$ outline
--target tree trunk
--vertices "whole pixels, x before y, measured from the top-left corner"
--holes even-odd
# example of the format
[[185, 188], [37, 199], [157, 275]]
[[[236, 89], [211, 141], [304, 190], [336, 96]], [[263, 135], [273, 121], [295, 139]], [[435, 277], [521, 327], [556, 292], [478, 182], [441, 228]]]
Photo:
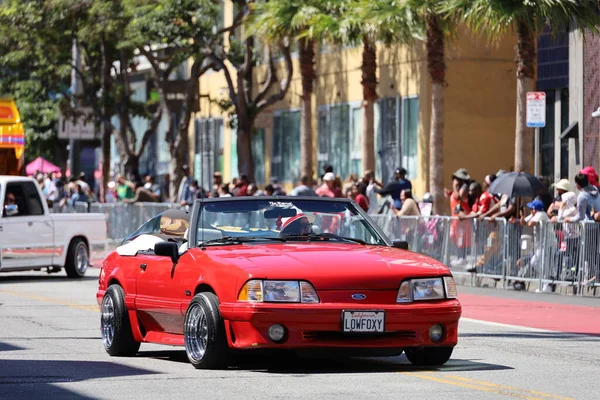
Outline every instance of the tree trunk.
[[108, 187], [108, 182], [110, 178], [110, 170], [111, 148], [111, 142], [112, 126], [109, 120], [105, 120], [103, 124], [102, 141], [102, 175], [100, 191], [100, 200], [102, 203], [106, 202], [106, 191]]
[[438, 17], [430, 14], [427, 18], [427, 49], [428, 71], [432, 85], [430, 138], [429, 143], [430, 148], [429, 167], [429, 189], [434, 201], [434, 213], [442, 213], [446, 208], [446, 204], [443, 193], [444, 181], [444, 159], [443, 155], [444, 149], [444, 88], [446, 83], [445, 76], [446, 68], [444, 50], [445, 52], [444, 35], [439, 24]]
[[302, 86], [301, 133], [301, 174], [312, 178], [314, 173], [313, 158], [313, 138], [312, 119], [313, 121], [312, 109], [313, 87], [316, 74], [315, 69], [315, 61], [314, 40], [303, 39], [299, 39], [299, 58]]
[[377, 90], [377, 63], [376, 46], [367, 39], [363, 38], [362, 69], [362, 79], [361, 83], [363, 87], [362, 122], [362, 131], [361, 152], [363, 175], [368, 171], [375, 171], [375, 160], [374, 137], [375, 133], [374, 126], [374, 102], [378, 99]]
[[112, 115], [109, 98], [110, 88], [112, 78], [111, 73], [112, 63], [109, 58], [104, 38], [103, 36], [101, 42], [102, 64], [102, 107], [102, 142], [102, 175], [100, 191], [100, 200], [102, 203], [106, 202], [106, 191], [108, 187], [108, 182], [110, 178], [111, 141], [110, 140], [113, 129], [110, 119]]
[[254, 182], [255, 171], [252, 150], [252, 137], [254, 129], [254, 120], [243, 123], [238, 120], [237, 137], [237, 145], [238, 167], [239, 174], [246, 174], [250, 182]]
[[536, 57], [536, 45], [535, 41], [536, 35], [524, 21], [520, 20], [517, 25], [517, 36], [518, 42], [516, 48], [517, 76], [517, 96], [516, 119], [515, 144], [515, 171], [522, 171], [530, 173], [534, 173], [533, 162], [534, 130], [526, 127], [526, 100], [527, 92], [534, 90], [535, 69]]

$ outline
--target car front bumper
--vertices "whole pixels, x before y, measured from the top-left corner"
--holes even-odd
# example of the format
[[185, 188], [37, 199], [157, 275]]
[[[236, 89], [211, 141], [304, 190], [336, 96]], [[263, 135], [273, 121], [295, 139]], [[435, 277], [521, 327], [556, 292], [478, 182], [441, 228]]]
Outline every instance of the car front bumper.
[[[458, 300], [444, 300], [435, 302], [385, 305], [368, 304], [363, 305], [338, 303], [310, 305], [306, 304], [240, 303], [221, 304], [220, 308], [225, 324], [229, 346], [238, 349], [277, 348], [287, 349], [320, 348], [347, 348], [398, 349], [408, 347], [437, 346], [456, 346], [458, 331], [458, 323], [461, 313], [461, 307]], [[352, 311], [385, 310], [385, 333], [349, 334], [342, 332], [342, 310]], [[286, 340], [276, 343], [269, 338], [268, 328], [274, 324], [283, 325], [286, 329]], [[444, 335], [442, 341], [434, 342], [429, 338], [429, 330], [435, 323], [444, 326]]]

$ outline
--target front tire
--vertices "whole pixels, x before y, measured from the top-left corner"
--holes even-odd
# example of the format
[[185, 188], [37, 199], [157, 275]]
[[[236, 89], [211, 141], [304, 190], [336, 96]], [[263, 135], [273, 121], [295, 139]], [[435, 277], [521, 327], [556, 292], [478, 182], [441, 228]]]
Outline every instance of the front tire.
[[184, 337], [186, 353], [191, 364], [197, 369], [218, 369], [227, 367], [230, 359], [231, 353], [227, 342], [224, 323], [219, 310], [219, 302], [216, 294], [206, 292], [196, 294], [189, 305], [185, 316], [184, 327]]
[[453, 347], [425, 347], [421, 348], [406, 348], [405, 353], [408, 360], [415, 366], [440, 366], [448, 362], [451, 357], [453, 351]]
[[133, 356], [139, 351], [140, 343], [134, 339], [127, 309], [125, 303], [125, 295], [121, 286], [113, 284], [107, 290], [104, 296], [101, 307], [101, 325], [102, 339], [105, 350], [110, 356]]
[[89, 263], [89, 252], [88, 247], [82, 239], [78, 238], [77, 239], [73, 239], [68, 248], [67, 256], [65, 268], [68, 278], [82, 278], [87, 270]]

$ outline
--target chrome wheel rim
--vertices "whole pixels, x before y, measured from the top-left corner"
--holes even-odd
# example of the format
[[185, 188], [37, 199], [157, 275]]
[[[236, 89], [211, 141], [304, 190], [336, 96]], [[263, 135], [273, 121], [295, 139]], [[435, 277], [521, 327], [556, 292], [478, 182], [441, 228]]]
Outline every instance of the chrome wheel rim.
[[200, 305], [194, 303], [188, 312], [188, 317], [185, 324], [185, 345], [188, 356], [193, 362], [200, 362], [203, 358], [207, 349], [208, 343], [208, 324], [206, 314]]
[[102, 339], [105, 348], [108, 349], [112, 344], [114, 339], [115, 323], [115, 313], [113, 299], [108, 295], [103, 298], [101, 313]]
[[87, 270], [89, 262], [88, 261], [88, 257], [87, 250], [84, 244], [80, 243], [77, 248], [76, 251], [75, 261], [77, 270], [81, 273], [83, 273]]

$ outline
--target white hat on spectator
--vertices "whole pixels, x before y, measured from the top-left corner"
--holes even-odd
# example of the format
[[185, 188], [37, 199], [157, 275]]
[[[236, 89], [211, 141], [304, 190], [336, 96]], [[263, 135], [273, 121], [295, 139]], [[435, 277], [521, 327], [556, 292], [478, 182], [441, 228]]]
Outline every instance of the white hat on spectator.
[[560, 181], [550, 186], [557, 188], [555, 189], [558, 189], [563, 190], [567, 192], [571, 191], [569, 179], [561, 179]]
[[323, 181], [334, 181], [336, 178], [334, 174], [335, 173], [329, 172], [323, 176]]

